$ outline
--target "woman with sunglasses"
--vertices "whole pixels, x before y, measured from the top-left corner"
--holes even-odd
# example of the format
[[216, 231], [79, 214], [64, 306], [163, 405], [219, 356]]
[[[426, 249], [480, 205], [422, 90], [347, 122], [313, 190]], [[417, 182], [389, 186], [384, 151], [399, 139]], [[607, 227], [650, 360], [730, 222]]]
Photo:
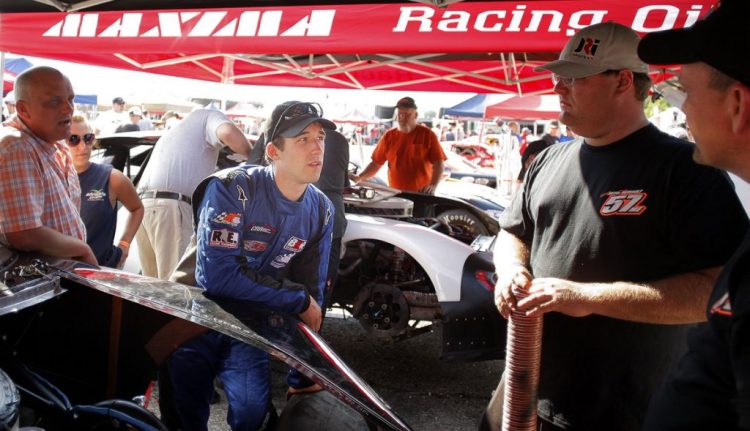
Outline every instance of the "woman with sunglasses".
[[[87, 242], [95, 254], [100, 265], [109, 267], [122, 268], [129, 253], [130, 244], [141, 223], [144, 211], [143, 206], [131, 181], [121, 172], [110, 165], [90, 162], [90, 158], [95, 136], [85, 118], [75, 114], [72, 118], [71, 134], [67, 139], [81, 186], [81, 215], [87, 230]], [[116, 247], [114, 243], [117, 217], [117, 205], [119, 201], [128, 209], [129, 213], [124, 231]]]

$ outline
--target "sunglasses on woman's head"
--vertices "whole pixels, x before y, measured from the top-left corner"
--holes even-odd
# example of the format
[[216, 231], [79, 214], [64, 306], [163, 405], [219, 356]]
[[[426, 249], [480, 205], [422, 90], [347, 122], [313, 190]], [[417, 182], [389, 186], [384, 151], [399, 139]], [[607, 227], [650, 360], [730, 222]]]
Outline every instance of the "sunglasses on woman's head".
[[92, 144], [95, 138], [95, 133], [87, 133], [82, 135], [73, 134], [68, 137], [67, 141], [70, 146], [75, 146], [79, 144], [82, 138], [85, 144], [90, 145]]

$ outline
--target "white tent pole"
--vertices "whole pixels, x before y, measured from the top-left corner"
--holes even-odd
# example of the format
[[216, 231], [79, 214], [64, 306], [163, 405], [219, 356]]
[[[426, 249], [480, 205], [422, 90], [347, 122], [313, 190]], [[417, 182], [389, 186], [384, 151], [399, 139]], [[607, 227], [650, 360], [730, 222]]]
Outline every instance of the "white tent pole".
[[2, 79], [4, 82], [5, 68], [5, 53], [4, 51], [0, 51], [0, 71], [2, 71]]

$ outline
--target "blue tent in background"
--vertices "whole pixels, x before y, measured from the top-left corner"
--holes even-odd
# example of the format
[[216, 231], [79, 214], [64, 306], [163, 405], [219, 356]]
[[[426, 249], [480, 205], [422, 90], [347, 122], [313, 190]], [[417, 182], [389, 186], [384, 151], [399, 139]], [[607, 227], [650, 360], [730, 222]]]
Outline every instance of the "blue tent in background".
[[483, 118], [488, 101], [489, 94], [478, 94], [450, 108], [444, 108], [441, 116], [465, 117], [478, 118]]
[[5, 71], [10, 72], [14, 75], [17, 75], [34, 65], [23, 57], [18, 58], [8, 59], [5, 60]]
[[82, 95], [76, 94], [74, 98], [74, 103], [90, 105], [97, 105], [98, 99], [97, 95]]

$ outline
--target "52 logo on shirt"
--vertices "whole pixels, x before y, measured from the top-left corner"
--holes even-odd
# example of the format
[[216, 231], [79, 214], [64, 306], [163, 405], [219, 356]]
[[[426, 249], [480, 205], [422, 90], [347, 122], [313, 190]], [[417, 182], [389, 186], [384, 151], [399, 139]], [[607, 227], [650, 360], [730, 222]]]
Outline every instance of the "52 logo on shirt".
[[607, 192], [600, 196], [605, 199], [599, 211], [602, 216], [607, 216], [624, 215], [631, 216], [643, 214], [647, 208], [643, 203], [648, 195], [641, 190], [622, 190]]

